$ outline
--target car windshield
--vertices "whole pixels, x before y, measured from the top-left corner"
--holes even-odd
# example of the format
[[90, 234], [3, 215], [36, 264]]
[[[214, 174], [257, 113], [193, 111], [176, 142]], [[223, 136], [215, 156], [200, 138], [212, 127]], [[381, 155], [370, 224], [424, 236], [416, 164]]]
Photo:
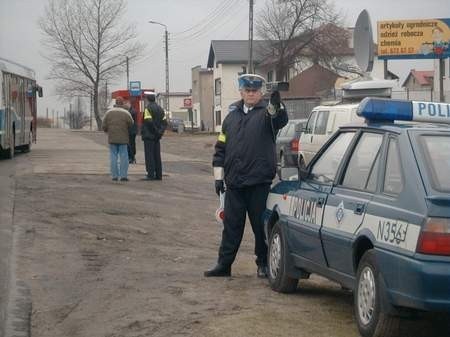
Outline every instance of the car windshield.
[[433, 186], [436, 190], [444, 192], [450, 192], [450, 136], [434, 135], [424, 135], [420, 137], [421, 148], [427, 161], [427, 169], [432, 181]]

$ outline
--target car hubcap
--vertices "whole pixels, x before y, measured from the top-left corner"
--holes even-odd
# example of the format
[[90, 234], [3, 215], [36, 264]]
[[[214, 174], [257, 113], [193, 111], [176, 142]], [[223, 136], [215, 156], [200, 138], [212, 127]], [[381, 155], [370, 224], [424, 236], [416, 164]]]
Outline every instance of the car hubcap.
[[358, 289], [358, 309], [359, 315], [361, 322], [365, 325], [369, 324], [373, 316], [376, 298], [375, 281], [374, 275], [372, 269], [366, 266], [362, 271], [359, 282]]
[[276, 278], [278, 274], [280, 266], [281, 254], [281, 239], [279, 234], [275, 233], [272, 239], [270, 250], [269, 264], [270, 268], [270, 275], [272, 279]]

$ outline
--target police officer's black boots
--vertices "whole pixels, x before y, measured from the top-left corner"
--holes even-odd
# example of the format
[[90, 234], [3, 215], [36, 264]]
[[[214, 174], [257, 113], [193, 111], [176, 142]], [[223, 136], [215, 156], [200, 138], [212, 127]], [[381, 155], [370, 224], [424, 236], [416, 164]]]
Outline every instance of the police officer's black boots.
[[212, 269], [208, 270], [204, 272], [204, 276], [207, 277], [227, 277], [231, 276], [231, 266], [226, 266], [219, 264], [218, 264]]
[[268, 270], [267, 266], [258, 266], [257, 269], [257, 276], [260, 278], [267, 278], [268, 276]]

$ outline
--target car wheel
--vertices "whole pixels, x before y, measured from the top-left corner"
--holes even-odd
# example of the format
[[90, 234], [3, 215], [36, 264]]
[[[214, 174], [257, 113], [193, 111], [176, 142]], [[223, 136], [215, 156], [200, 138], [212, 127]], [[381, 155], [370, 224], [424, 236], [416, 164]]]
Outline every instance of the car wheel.
[[286, 243], [279, 223], [277, 221], [272, 231], [270, 237], [268, 251], [268, 268], [269, 270], [268, 275], [269, 283], [272, 289], [278, 292], [287, 293], [294, 292], [297, 288], [298, 280], [287, 275], [287, 256]]
[[377, 266], [374, 250], [369, 250], [363, 256], [358, 267], [357, 276], [357, 280], [354, 298], [354, 307], [358, 328], [362, 337], [387, 337], [396, 335], [399, 328], [399, 318], [384, 313], [381, 306], [381, 299], [382, 297], [379, 279], [380, 279], [379, 270]]

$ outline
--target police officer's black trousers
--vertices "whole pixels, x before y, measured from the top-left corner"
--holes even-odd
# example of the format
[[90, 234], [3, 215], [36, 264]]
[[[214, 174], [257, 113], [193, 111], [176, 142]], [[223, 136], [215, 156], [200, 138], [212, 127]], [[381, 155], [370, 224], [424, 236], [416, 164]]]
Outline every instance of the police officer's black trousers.
[[221, 245], [219, 249], [219, 256], [218, 263], [224, 266], [229, 266], [233, 263], [242, 240], [247, 212], [255, 238], [255, 246], [256, 264], [264, 267], [267, 263], [267, 246], [265, 240], [264, 226], [262, 219], [262, 215], [266, 207], [266, 202], [270, 187], [270, 184], [261, 184], [259, 185], [236, 189], [227, 189], [225, 197], [225, 214]]
[[144, 140], [145, 160], [147, 176], [152, 178], [161, 179], [162, 177], [162, 168], [160, 148], [160, 140]]
[[128, 157], [130, 162], [135, 161], [136, 149], [136, 134], [132, 133], [130, 133], [129, 136], [128, 153]]

